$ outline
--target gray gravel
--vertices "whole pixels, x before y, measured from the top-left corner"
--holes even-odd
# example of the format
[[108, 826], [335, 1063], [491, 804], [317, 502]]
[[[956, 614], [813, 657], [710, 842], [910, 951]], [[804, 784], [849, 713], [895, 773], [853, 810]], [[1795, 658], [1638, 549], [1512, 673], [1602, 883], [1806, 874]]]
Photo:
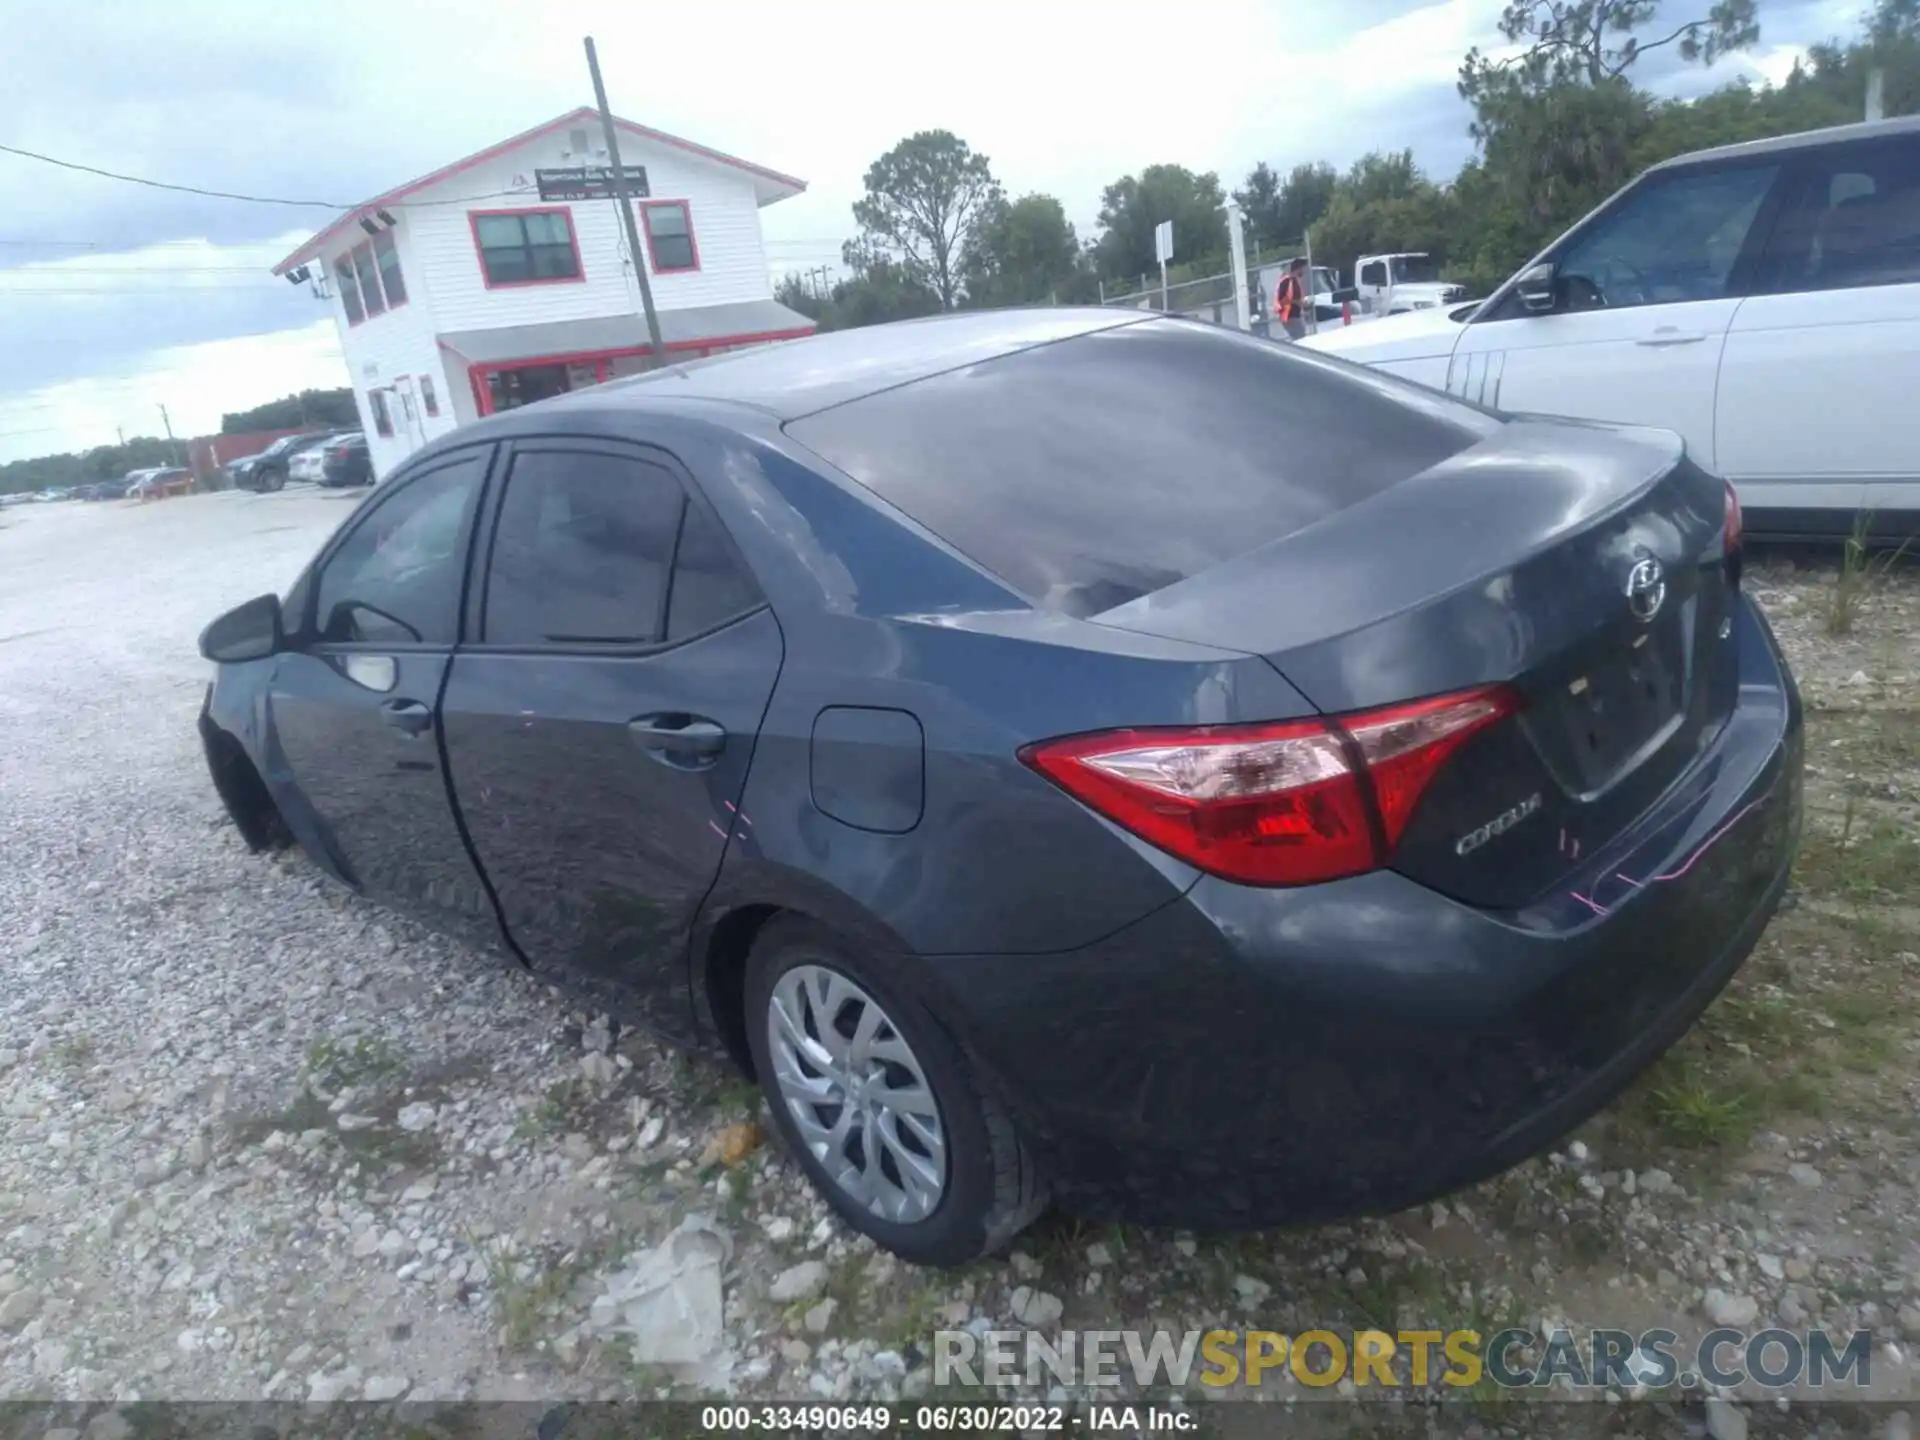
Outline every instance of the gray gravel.
[[[1049, 1219], [1010, 1255], [951, 1274], [917, 1273], [842, 1230], [757, 1128], [758, 1098], [738, 1081], [585, 1014], [507, 962], [427, 933], [328, 884], [301, 856], [248, 856], [208, 785], [193, 723], [208, 672], [193, 650], [198, 627], [226, 606], [285, 583], [354, 501], [295, 488], [272, 497], [230, 493], [156, 504], [20, 507], [0, 527], [0, 1121], [0, 1395], [79, 1399], [537, 1398], [710, 1393], [806, 1398], [922, 1395], [934, 1329], [1480, 1324], [1664, 1325], [1695, 1335], [1712, 1323], [1859, 1326], [1876, 1332], [1875, 1393], [1910, 1400], [1920, 1325], [1920, 1041], [1908, 1015], [1877, 1041], [1876, 1063], [1836, 1072], [1824, 1112], [1766, 1113], [1714, 1146], [1681, 1144], [1625, 1102], [1562, 1152], [1424, 1211], [1353, 1225], [1222, 1240]], [[1816, 621], [1832, 574], [1773, 562], [1754, 577], [1822, 714], [1848, 721], [1915, 709], [1920, 636], [1912, 577], [1891, 579], [1838, 642]], [[1775, 992], [1844, 1035], [1856, 1012], [1833, 998], [1877, 975], [1920, 987], [1913, 895], [1853, 897], [1878, 918], [1871, 973], [1812, 891], [1737, 990], [1758, 1006]], [[1910, 824], [1920, 752], [1816, 734], [1816, 806], [1856, 792]], [[711, 1285], [679, 1352], [649, 1351], [649, 1284], [669, 1268], [686, 1295]], [[1702, 1066], [1728, 1059], [1727, 1048], [1714, 1031], [1699, 1042]], [[1734, 1433], [1743, 1410], [1721, 1407], [1711, 1433]], [[1313, 1398], [1285, 1379], [1259, 1398]]]

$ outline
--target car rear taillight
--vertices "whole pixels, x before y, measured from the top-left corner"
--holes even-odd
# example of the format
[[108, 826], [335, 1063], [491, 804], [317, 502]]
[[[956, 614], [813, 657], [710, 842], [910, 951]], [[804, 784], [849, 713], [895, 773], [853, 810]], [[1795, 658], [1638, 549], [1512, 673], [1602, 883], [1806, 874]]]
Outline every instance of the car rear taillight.
[[1724, 550], [1728, 579], [1737, 586], [1741, 574], [1744, 543], [1744, 524], [1741, 506], [1732, 482], [1725, 482]]
[[1198, 869], [1247, 885], [1281, 886], [1315, 883], [1373, 870], [1387, 864], [1422, 795], [1448, 758], [1470, 737], [1519, 709], [1519, 697], [1504, 687], [1490, 687], [1337, 717], [1247, 725], [1114, 730], [1031, 744], [1018, 752], [1021, 760], [1106, 818]]

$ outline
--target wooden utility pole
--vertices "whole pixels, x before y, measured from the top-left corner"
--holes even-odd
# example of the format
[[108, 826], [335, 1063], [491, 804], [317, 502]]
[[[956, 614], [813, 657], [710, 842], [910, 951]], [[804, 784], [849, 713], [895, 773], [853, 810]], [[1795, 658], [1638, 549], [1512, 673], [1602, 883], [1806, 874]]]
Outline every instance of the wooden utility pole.
[[177, 442], [171, 428], [170, 419], [165, 404], [161, 403], [158, 407], [162, 415], [170, 451], [176, 446]]
[[657, 365], [665, 360], [664, 344], [655, 307], [633, 206], [628, 195], [618, 144], [616, 128], [610, 111], [592, 37], [585, 37], [584, 46], [608, 151], [615, 202], [618, 206], [638, 281], [654, 361]]

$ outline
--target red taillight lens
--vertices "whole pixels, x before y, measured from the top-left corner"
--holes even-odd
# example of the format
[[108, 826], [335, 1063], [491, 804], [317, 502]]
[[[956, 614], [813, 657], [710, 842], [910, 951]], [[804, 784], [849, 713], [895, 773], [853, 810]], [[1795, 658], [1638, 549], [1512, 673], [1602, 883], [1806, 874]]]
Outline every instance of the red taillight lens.
[[1503, 688], [1489, 688], [1330, 719], [1229, 726], [1109, 731], [1029, 745], [1020, 751], [1022, 761], [1116, 824], [1202, 870], [1241, 883], [1268, 887], [1317, 883], [1385, 865], [1428, 785], [1445, 761], [1470, 736], [1518, 709], [1517, 697]]

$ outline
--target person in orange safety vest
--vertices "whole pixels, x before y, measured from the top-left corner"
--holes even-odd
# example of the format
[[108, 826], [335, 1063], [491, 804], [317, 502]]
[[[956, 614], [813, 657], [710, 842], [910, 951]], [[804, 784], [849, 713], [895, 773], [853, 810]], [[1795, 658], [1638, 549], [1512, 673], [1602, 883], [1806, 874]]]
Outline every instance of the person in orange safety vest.
[[1293, 261], [1277, 287], [1274, 312], [1291, 340], [1301, 340], [1306, 334], [1305, 312], [1307, 297], [1305, 286], [1308, 264], [1303, 257]]

